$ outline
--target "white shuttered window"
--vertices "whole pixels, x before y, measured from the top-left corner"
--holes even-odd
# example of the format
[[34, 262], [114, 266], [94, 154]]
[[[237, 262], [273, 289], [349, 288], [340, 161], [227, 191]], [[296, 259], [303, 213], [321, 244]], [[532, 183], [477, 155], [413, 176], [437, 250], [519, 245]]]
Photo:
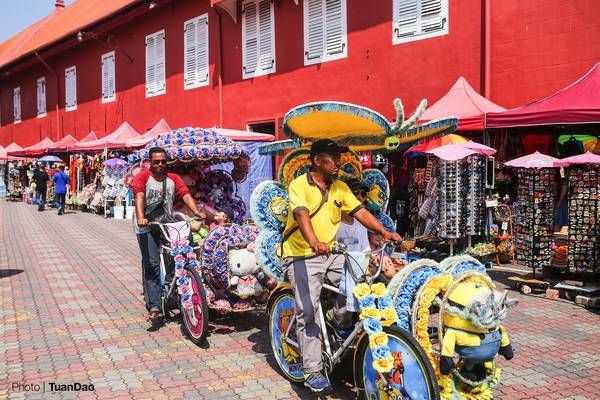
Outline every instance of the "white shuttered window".
[[77, 96], [76, 73], [76, 66], [72, 66], [72, 67], [65, 69], [65, 110], [68, 111], [77, 110]]
[[112, 51], [101, 56], [102, 86], [102, 103], [106, 103], [110, 102], [115, 101], [116, 97], [115, 65], [115, 52]]
[[42, 77], [37, 80], [37, 117], [40, 118], [46, 116], [46, 82], [45, 77]]
[[393, 44], [397, 44], [427, 38], [444, 35], [448, 33], [448, 0], [393, 0]]
[[14, 123], [20, 123], [21, 121], [21, 98], [20, 87], [16, 87], [13, 91], [13, 111]]
[[146, 54], [146, 97], [150, 97], [166, 93], [165, 66], [165, 31], [161, 30], [145, 37]]
[[184, 22], [184, 89], [190, 89], [209, 85], [209, 42], [208, 19], [208, 13]]
[[276, 72], [275, 55], [274, 10], [273, 0], [248, 0], [243, 3], [242, 10], [243, 17], [242, 22], [242, 43], [243, 65], [243, 78], [246, 79]]
[[303, 6], [304, 10], [304, 48], [305, 52], [304, 61], [304, 65], [309, 65], [323, 62], [347, 57], [347, 31], [346, 0], [304, 0]]

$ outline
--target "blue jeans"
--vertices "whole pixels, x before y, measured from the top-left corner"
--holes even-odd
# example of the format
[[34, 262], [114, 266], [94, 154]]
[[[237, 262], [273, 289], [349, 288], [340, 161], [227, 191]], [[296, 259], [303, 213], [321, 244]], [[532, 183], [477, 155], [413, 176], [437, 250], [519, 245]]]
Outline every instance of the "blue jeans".
[[161, 300], [160, 296], [161, 292], [160, 273], [160, 238], [159, 233], [148, 232], [148, 233], [137, 234], [137, 238], [141, 253], [142, 259], [144, 294], [147, 309], [149, 312], [152, 308], [161, 309]]
[[65, 207], [65, 203], [66, 193], [55, 193], [55, 200], [57, 208], [59, 213], [64, 213]]

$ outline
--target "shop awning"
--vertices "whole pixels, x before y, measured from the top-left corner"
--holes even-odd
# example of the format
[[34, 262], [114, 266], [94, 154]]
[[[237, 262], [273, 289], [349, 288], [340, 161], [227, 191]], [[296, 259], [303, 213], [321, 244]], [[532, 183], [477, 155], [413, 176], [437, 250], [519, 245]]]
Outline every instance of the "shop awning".
[[22, 147], [17, 144], [13, 142], [6, 147], [0, 150], [0, 161], [10, 161], [17, 160], [21, 159], [19, 157], [9, 156], [8, 153], [9, 152], [15, 151], [22, 150]]
[[125, 148], [139, 148], [144, 146], [157, 136], [163, 133], [169, 132], [172, 130], [163, 117], [155, 126], [142, 135], [139, 136], [132, 139], [127, 139], [119, 140], [112, 142], [112, 146], [117, 146]]
[[585, 75], [569, 86], [550, 96], [519, 108], [497, 113], [487, 113], [485, 124], [486, 128], [502, 128], [526, 126], [557, 125], [592, 123], [600, 123], [600, 63], [598, 63]]
[[54, 143], [51, 139], [45, 138], [37, 143], [28, 147], [24, 148], [20, 150], [13, 151], [9, 151], [8, 154], [10, 156], [20, 157], [41, 155], [46, 153], [49, 146], [53, 145]]
[[73, 149], [77, 151], [101, 151], [105, 149], [124, 148], [123, 144], [118, 141], [132, 140], [141, 136], [126, 122], [122, 122], [124, 123], [112, 133], [102, 138], [85, 143], [81, 142], [73, 146]]
[[443, 118], [445, 118], [450, 115], [458, 117], [458, 126], [457, 131], [480, 131], [484, 129], [484, 119], [485, 113], [505, 111], [505, 109], [482, 96], [474, 90], [464, 77], [459, 77], [455, 83], [447, 93], [435, 103], [425, 110], [421, 118], [421, 122]]
[[217, 133], [230, 138], [235, 141], [243, 141], [266, 142], [270, 142], [274, 141], [275, 137], [274, 135], [262, 133], [247, 131], [229, 129], [219, 128], [213, 128]]
[[73, 146], [77, 143], [78, 143], [77, 139], [70, 135], [68, 135], [63, 138], [52, 145], [48, 147], [47, 151], [50, 152], [67, 152], [69, 147], [69, 146]]

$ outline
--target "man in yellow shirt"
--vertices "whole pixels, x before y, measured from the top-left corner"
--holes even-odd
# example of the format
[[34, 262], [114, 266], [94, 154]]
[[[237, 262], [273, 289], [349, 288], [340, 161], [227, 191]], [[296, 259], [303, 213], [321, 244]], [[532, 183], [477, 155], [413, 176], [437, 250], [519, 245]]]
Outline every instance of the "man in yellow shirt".
[[[345, 259], [342, 255], [331, 255], [330, 251], [341, 220], [342, 211], [352, 216], [368, 229], [379, 233], [387, 240], [401, 241], [399, 234], [388, 232], [383, 226], [356, 198], [345, 183], [337, 179], [339, 171], [340, 154], [349, 150], [347, 147], [341, 147], [328, 138], [313, 143], [310, 154], [312, 167], [311, 171], [296, 178], [289, 184], [289, 212], [286, 228], [284, 232], [283, 255], [286, 261], [293, 261], [285, 271], [293, 287], [296, 302], [297, 334], [302, 355], [306, 386], [314, 392], [323, 392], [332, 389], [329, 380], [322, 372], [320, 327], [317, 315], [323, 283], [326, 277], [334, 286], [339, 283]], [[345, 311], [345, 302], [339, 299], [334, 309], [334, 325], [344, 329], [350, 317]], [[301, 259], [310, 254], [318, 254], [315, 258]]]

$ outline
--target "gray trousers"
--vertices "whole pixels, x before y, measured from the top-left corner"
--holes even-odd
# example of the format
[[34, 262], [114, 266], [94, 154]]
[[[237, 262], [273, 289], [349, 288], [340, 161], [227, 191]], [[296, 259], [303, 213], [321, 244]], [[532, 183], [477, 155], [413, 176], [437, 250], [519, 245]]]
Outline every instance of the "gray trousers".
[[[331, 255], [329, 256], [320, 256], [306, 260], [297, 260], [287, 267], [285, 272], [293, 288], [296, 304], [297, 334], [303, 361], [303, 368], [305, 373], [317, 372], [322, 370], [322, 348], [320, 336], [321, 331], [318, 311], [321, 306], [320, 299], [321, 291], [325, 278], [334, 286], [338, 286], [344, 265], [344, 257], [340, 255]], [[345, 311], [345, 298], [338, 295], [333, 311], [335, 320], [340, 326], [345, 327], [351, 322], [352, 314]]]

